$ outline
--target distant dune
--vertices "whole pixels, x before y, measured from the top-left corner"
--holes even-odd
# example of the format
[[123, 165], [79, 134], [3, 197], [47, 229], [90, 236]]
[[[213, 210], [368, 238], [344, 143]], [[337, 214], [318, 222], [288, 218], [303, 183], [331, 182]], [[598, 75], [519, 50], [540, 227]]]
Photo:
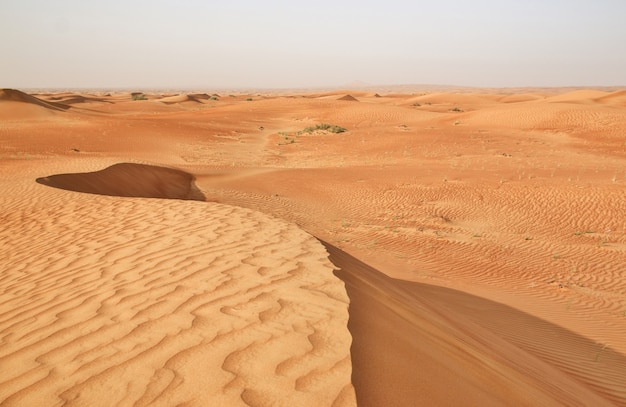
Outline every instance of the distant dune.
[[178, 95], [174, 96], [170, 96], [158, 99], [156, 100], [163, 103], [174, 103], [193, 102], [197, 102], [199, 101], [195, 98], [187, 95]]
[[60, 103], [52, 102], [48, 102], [27, 94], [18, 90], [12, 89], [0, 89], [0, 102], [7, 101], [27, 103], [43, 107], [50, 109], [63, 111], [69, 108], [67, 105]]
[[349, 94], [343, 96], [336, 100], [347, 101], [359, 101], [355, 97]]
[[45, 101], [17, 90], [11, 89], [0, 89], [0, 118], [6, 120], [18, 120], [44, 118], [49, 116], [56, 112], [67, 110], [70, 106], [60, 103]]
[[617, 91], [600, 97], [596, 99], [600, 102], [611, 103], [618, 104], [622, 106], [626, 106], [626, 90], [622, 90], [624, 91]]

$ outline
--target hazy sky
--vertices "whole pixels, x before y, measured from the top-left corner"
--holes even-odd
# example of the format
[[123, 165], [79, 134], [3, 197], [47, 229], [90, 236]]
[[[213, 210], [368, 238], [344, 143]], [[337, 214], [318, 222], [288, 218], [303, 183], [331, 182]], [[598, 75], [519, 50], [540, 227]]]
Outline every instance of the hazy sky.
[[0, 88], [75, 87], [202, 87], [213, 88], [341, 86], [357, 80], [375, 84], [446, 84], [476, 86], [495, 86], [626, 85], [626, 0], [406, 0], [362, 1], [340, 0], [327, 1], [165, 0], [0, 0]]

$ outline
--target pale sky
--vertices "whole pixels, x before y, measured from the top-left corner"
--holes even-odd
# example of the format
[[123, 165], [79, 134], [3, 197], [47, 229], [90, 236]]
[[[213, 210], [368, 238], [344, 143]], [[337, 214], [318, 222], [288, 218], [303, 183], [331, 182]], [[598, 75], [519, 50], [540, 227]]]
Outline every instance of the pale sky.
[[373, 84], [440, 84], [493, 87], [538, 86], [597, 86], [626, 85], [626, 0], [438, 0], [328, 1], [170, 0], [0, 0], [0, 88], [155, 88], [280, 88], [342, 86], [358, 80]]

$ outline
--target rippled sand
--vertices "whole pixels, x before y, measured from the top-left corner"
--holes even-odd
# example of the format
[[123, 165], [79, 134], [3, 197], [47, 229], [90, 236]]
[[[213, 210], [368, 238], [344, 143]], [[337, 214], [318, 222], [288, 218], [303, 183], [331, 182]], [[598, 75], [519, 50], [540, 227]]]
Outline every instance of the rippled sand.
[[[626, 91], [533, 89], [511, 91], [421, 92], [335, 92], [300, 94], [146, 94], [148, 100], [133, 100], [131, 93], [29, 94], [14, 90], [0, 91], [0, 248], [0, 398], [2, 405], [372, 405], [626, 405], [626, 173]], [[308, 129], [325, 122], [347, 129], [341, 133]]]

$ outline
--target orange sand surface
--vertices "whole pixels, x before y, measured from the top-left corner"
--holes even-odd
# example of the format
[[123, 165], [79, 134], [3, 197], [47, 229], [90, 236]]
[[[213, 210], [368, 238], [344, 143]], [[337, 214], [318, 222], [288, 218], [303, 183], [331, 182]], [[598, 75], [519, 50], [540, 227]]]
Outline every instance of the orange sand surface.
[[312, 93], [253, 93], [249, 94], [81, 92], [27, 94], [18, 90], [0, 89], [0, 375], [0, 404], [10, 406], [52, 405], [223, 406], [412, 406], [597, 406], [626, 405], [626, 90], [541, 89], [437, 91], [430, 87], [423, 92], [346, 90]]

